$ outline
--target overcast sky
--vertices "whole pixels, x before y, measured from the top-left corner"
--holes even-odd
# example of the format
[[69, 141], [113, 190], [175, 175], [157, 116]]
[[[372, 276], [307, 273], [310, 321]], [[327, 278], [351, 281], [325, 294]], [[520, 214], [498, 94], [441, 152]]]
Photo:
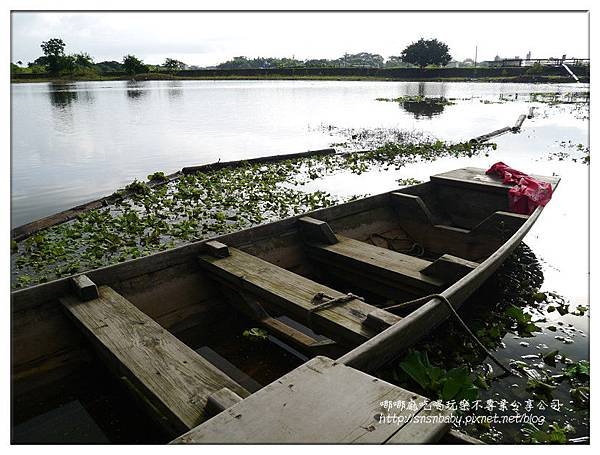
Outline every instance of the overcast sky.
[[152, 12], [77, 13], [45, 12], [21, 13], [12, 13], [12, 61], [30, 62], [41, 55], [40, 42], [57, 36], [65, 40], [67, 54], [82, 51], [90, 53], [96, 62], [107, 60], [121, 60], [125, 54], [134, 54], [150, 64], [162, 63], [166, 57], [176, 58], [190, 65], [212, 66], [236, 56], [262, 57], [336, 58], [346, 53], [369, 52], [378, 53], [386, 57], [399, 54], [406, 45], [420, 38], [436, 38], [447, 43], [454, 59], [474, 58], [476, 44], [478, 48], [478, 61], [493, 59], [497, 54], [503, 57], [525, 56], [531, 50], [533, 58], [559, 57], [565, 53], [569, 57], [588, 58], [588, 13], [543, 12], [489, 13], [340, 12], [330, 13], [224, 13], [196, 12], [174, 13]]

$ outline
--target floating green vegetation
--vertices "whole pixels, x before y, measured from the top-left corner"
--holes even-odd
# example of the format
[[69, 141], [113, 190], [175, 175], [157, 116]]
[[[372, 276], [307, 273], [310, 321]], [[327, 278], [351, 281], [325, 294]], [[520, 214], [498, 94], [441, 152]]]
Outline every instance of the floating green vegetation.
[[422, 181], [414, 178], [401, 178], [396, 180], [399, 186], [410, 186], [419, 184], [423, 183]]
[[166, 182], [167, 178], [164, 172], [156, 172], [147, 176], [148, 180], [152, 182]]
[[[340, 199], [322, 191], [303, 192], [302, 187], [310, 181], [339, 172], [362, 173], [372, 169], [398, 169], [405, 164], [421, 160], [432, 160], [442, 156], [471, 156], [492, 146], [466, 143], [451, 144], [440, 141], [425, 142], [385, 143], [370, 151], [299, 158], [264, 164], [244, 164], [237, 167], [183, 176], [176, 180], [160, 185], [153, 185], [135, 180], [124, 189], [116, 192], [116, 202], [112, 205], [82, 213], [74, 220], [44, 230], [16, 244], [11, 242], [12, 258], [12, 287], [21, 288], [154, 253], [187, 242], [209, 238], [336, 204], [356, 197]], [[164, 179], [164, 173], [155, 173], [151, 182]]]
[[[454, 400], [474, 400], [477, 398], [479, 389], [474, 385], [467, 367], [461, 367], [453, 368], [448, 371], [440, 367], [434, 366], [430, 363], [426, 352], [412, 351], [399, 363], [400, 369], [417, 385], [429, 396], [445, 401]], [[401, 381], [400, 377], [396, 376], [396, 381]], [[395, 374], [398, 375], [398, 370], [395, 370]]]
[[590, 148], [581, 143], [576, 144], [569, 140], [565, 141], [563, 140], [558, 143], [561, 148], [565, 149], [565, 151], [557, 151], [549, 153], [548, 160], [552, 160], [565, 161], [570, 160], [573, 162], [590, 165]]
[[542, 103], [553, 109], [568, 110], [575, 118], [583, 120], [589, 119], [590, 93], [589, 91], [578, 91], [576, 92], [559, 92], [537, 93], [531, 93], [530, 96], [529, 102], [533, 102]]
[[564, 444], [568, 442], [568, 434], [572, 433], [576, 430], [569, 424], [561, 426], [555, 422], [549, 425], [546, 430], [542, 429], [535, 425], [530, 423], [526, 424], [522, 431], [524, 435], [523, 442], [537, 444]]
[[590, 95], [590, 91], [580, 91], [576, 92], [535, 92], [529, 94], [529, 102], [538, 102], [553, 105], [578, 104], [589, 104]]
[[[560, 346], [574, 336], [576, 330], [555, 317], [551, 325], [546, 320], [548, 314], [583, 316], [588, 307], [572, 309], [566, 300], [554, 292], [540, 291], [543, 281], [542, 268], [532, 251], [522, 243], [493, 276], [464, 305], [460, 312], [466, 323], [488, 349], [495, 351], [495, 355], [518, 374], [510, 376], [495, 373], [485, 354], [452, 318], [416, 345], [418, 350], [388, 364], [376, 374], [383, 379], [422, 394], [433, 400], [448, 401], [444, 393], [444, 385], [449, 372], [464, 368], [463, 385], [469, 389], [471, 407], [454, 411], [475, 418], [498, 414], [532, 413], [544, 417], [546, 422], [555, 422], [561, 429], [573, 424], [576, 433], [567, 432], [568, 437], [554, 442], [568, 442], [579, 437], [585, 437], [589, 420], [589, 362], [585, 360], [573, 361], [554, 345]], [[522, 424], [494, 424], [484, 419], [468, 425], [463, 424], [459, 429], [490, 443], [547, 443], [540, 434], [530, 437]], [[537, 428], [548, 436], [555, 428], [538, 421]], [[551, 347], [543, 343], [533, 344], [538, 336], [549, 344], [549, 338], [555, 340]], [[498, 408], [500, 401], [505, 401], [505, 410], [501, 412]], [[532, 407], [528, 412], [522, 408], [528, 404]], [[479, 409], [474, 409], [473, 403], [479, 403]], [[565, 335], [554, 335], [558, 330]], [[525, 349], [530, 351], [520, 356]], [[493, 404], [486, 408], [491, 399]]]

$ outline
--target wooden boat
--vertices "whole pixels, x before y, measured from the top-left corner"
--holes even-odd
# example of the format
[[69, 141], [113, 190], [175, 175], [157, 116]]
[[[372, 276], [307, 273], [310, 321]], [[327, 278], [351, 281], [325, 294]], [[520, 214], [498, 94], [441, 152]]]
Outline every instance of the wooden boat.
[[[416, 410], [399, 412], [408, 421], [398, 426], [379, 421], [384, 400], [417, 400], [418, 395], [373, 377], [372, 372], [413, 345], [451, 315], [449, 309], [438, 297], [398, 314], [379, 308], [390, 301], [401, 302], [441, 293], [456, 309], [492, 274], [519, 243], [542, 212], [540, 206], [529, 216], [508, 212], [507, 186], [480, 169], [466, 168], [432, 176], [428, 182], [203, 241], [12, 293], [12, 376], [13, 442], [43, 442], [47, 440], [31, 429], [31, 420], [14, 419], [43, 390], [48, 402], [59, 402], [69, 378], [90, 368], [110, 370], [139, 407], [176, 443], [317, 443], [413, 443], [457, 439], [447, 420], [450, 411], [429, 409], [424, 398]], [[259, 384], [246, 374], [252, 366], [236, 366], [211, 349], [210, 338], [216, 333], [227, 334], [239, 326], [239, 318], [268, 332], [270, 341], [295, 356], [295, 362]], [[420, 424], [409, 416], [438, 416], [439, 423]], [[535, 176], [556, 186], [559, 178]], [[268, 358], [270, 350], [263, 346], [255, 351]]]

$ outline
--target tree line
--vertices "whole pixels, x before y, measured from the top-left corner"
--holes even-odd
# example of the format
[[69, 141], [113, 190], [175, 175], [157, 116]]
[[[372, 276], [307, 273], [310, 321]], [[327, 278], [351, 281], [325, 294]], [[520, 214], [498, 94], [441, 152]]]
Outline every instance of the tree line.
[[[451, 59], [448, 46], [436, 39], [426, 40], [422, 38], [409, 45], [397, 56], [392, 56], [385, 60], [381, 55], [364, 52], [353, 54], [346, 54], [336, 59], [314, 59], [300, 60], [293, 58], [250, 58], [241, 55], [216, 66], [217, 69], [254, 69], [350, 67], [383, 68], [441, 66], [447, 65]], [[186, 64], [176, 59], [166, 58], [162, 65], [151, 65], [144, 63], [142, 59], [130, 54], [124, 56], [121, 62], [115, 61], [105, 61], [96, 63], [88, 53], [65, 54], [65, 42], [59, 38], [53, 38], [41, 43], [43, 55], [28, 63], [26, 68], [21, 66], [23, 62], [11, 63], [11, 73], [48, 73], [54, 76], [81, 76], [92, 77], [99, 74], [114, 72], [124, 72], [132, 76], [139, 74], [153, 72], [164, 72], [173, 73], [188, 68]]]

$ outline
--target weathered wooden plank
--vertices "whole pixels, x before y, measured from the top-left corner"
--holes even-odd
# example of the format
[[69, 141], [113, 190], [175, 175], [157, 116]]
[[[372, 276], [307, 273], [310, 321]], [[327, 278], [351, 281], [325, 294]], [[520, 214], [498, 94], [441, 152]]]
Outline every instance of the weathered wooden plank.
[[433, 262], [421, 271], [422, 273], [431, 276], [435, 277], [443, 281], [446, 285], [453, 283], [475, 269], [479, 264], [475, 262], [466, 260], [458, 257], [447, 254], [445, 254]]
[[[501, 211], [508, 208], [507, 188], [503, 189], [503, 194], [475, 191], [474, 186], [458, 187], [439, 184], [438, 197], [447, 206], [450, 219], [460, 227], [435, 223], [440, 219], [431, 213], [420, 197], [392, 193], [392, 201], [395, 206], [401, 227], [412, 240], [426, 247], [429, 252], [442, 255], [449, 254], [469, 260], [478, 262], [492, 253], [504, 243], [526, 220], [527, 216]], [[491, 181], [491, 188], [496, 188], [495, 182]]]
[[380, 308], [378, 308], [367, 315], [367, 317], [364, 323], [366, 325], [372, 327], [377, 330], [380, 331], [385, 329], [394, 323], [394, 321], [390, 319], [390, 316], [394, 316], [393, 314]]
[[[413, 345], [451, 315], [451, 311], [438, 299], [434, 298], [400, 321], [341, 357], [336, 361], [366, 371], [372, 371], [397, 357], [399, 353]], [[534, 211], [525, 224], [496, 251], [481, 263], [473, 273], [455, 283], [442, 293], [456, 309], [481, 285], [481, 284], [493, 274], [502, 263], [514, 250], [539, 216], [544, 207], [539, 206]]]
[[451, 429], [441, 438], [440, 443], [444, 444], [457, 445], [462, 445], [473, 444], [480, 445], [484, 445], [486, 444], [482, 441], [457, 430]]
[[[487, 175], [485, 169], [479, 168], [467, 167], [438, 174], [431, 176], [430, 179], [433, 182], [469, 188], [477, 187], [481, 191], [491, 191], [504, 193], [514, 185], [510, 184], [504, 184], [501, 178], [495, 176]], [[561, 178], [554, 176], [543, 176], [532, 174], [530, 175], [540, 181], [550, 183], [555, 190]]]
[[332, 350], [335, 344], [332, 340], [327, 339], [323, 340], [318, 340], [294, 327], [291, 326], [282, 321], [272, 317], [270, 315], [254, 296], [247, 293], [239, 292], [230, 286], [223, 284], [220, 289], [229, 303], [234, 307], [251, 318], [257, 321], [259, 325], [263, 326], [282, 340], [303, 351], [308, 350], [314, 353], [324, 354]]
[[302, 231], [306, 239], [311, 241], [328, 244], [334, 244], [338, 241], [335, 234], [327, 222], [308, 217], [303, 217], [298, 220]]
[[[387, 411], [382, 402], [415, 402], [416, 412], [408, 409], [394, 409], [389, 412], [408, 421], [412, 415], [420, 415], [427, 402], [425, 398], [354, 369], [337, 363], [325, 357], [316, 357], [242, 401], [185, 434], [175, 439], [172, 443], [339, 443], [384, 443], [393, 438], [394, 443], [412, 443], [414, 437], [424, 442], [434, 442], [443, 434], [438, 427], [429, 423], [408, 425], [388, 422], [385, 418]], [[448, 415], [447, 411], [439, 411], [439, 416]], [[404, 438], [404, 429], [409, 430]]]
[[394, 288], [403, 288], [414, 291], [415, 289], [430, 293], [439, 291], [444, 282], [436, 278], [423, 274], [421, 271], [432, 263], [419, 258], [338, 235], [338, 243], [331, 245], [307, 243], [307, 252], [310, 257], [334, 267], [339, 266], [343, 267], [348, 279], [360, 287], [362, 281], [355, 271], [360, 273], [369, 281], [383, 282], [386, 286]]
[[228, 246], [216, 240], [206, 241], [205, 246], [208, 253], [217, 258], [225, 257], [229, 255], [229, 251]]
[[450, 415], [452, 414], [446, 410], [437, 410], [430, 403], [420, 410], [416, 416], [402, 428], [402, 430], [396, 433], [386, 441], [386, 444], [425, 444], [439, 441], [443, 437], [451, 430]]
[[519, 214], [502, 211], [496, 211], [472, 229], [469, 234], [471, 236], [488, 236], [505, 238], [509, 237], [527, 221], [528, 215]]
[[159, 420], [167, 429], [175, 433], [185, 431], [198, 425], [204, 418], [204, 412], [208, 396], [226, 386], [240, 396], [247, 396], [248, 392], [203, 358], [139, 310], [132, 304], [109, 287], [100, 286], [98, 299], [82, 302], [73, 296], [62, 298], [61, 302], [88, 337], [92, 340], [111, 368], [119, 376], [126, 376], [130, 382], [146, 396], [151, 403], [159, 409], [163, 415], [168, 416], [168, 421]]
[[224, 162], [220, 161], [213, 163], [195, 166], [184, 167], [181, 171], [184, 175], [200, 172], [208, 172], [226, 168], [231, 168], [240, 166], [246, 164], [252, 164], [269, 163], [283, 161], [291, 159], [306, 157], [316, 156], [331, 155], [336, 153], [335, 149], [331, 148], [324, 149], [302, 152], [269, 156]]
[[[343, 304], [311, 313], [315, 306], [313, 300], [318, 293], [322, 293], [333, 298], [343, 298], [345, 294], [325, 286], [234, 248], [230, 248], [230, 256], [219, 259], [206, 255], [200, 255], [200, 265], [225, 283], [239, 290], [253, 294], [260, 300], [266, 300], [276, 305], [283, 312], [302, 321], [312, 321], [314, 330], [344, 344], [357, 345], [373, 336], [377, 331], [363, 325], [366, 315], [377, 308], [357, 299], [352, 299]], [[396, 316], [392, 316], [394, 320], [401, 320]]]
[[98, 290], [96, 284], [85, 275], [80, 275], [72, 278], [71, 281], [74, 289], [76, 293], [80, 299], [85, 301], [94, 299], [98, 297]]
[[[108, 283], [120, 282], [175, 266], [189, 261], [195, 263], [194, 259], [205, 249], [206, 239], [150, 255], [116, 264], [99, 268], [86, 272], [87, 276], [95, 282]], [[222, 243], [239, 248], [246, 248], [268, 242], [274, 237], [288, 235], [297, 231], [298, 219], [305, 215], [301, 215], [274, 222], [252, 227], [214, 238]], [[12, 302], [11, 311], [18, 311], [41, 305], [50, 301], [55, 301], [70, 291], [70, 277], [64, 277], [50, 282], [12, 291], [11, 296]], [[330, 222], [337, 219], [342, 219], [344, 223], [356, 216], [368, 211], [383, 207], [388, 201], [389, 193], [384, 193], [317, 210], [305, 214]]]
[[207, 403], [207, 412], [210, 414], [215, 415], [242, 401], [241, 397], [229, 389], [225, 387], [214, 393], [208, 396]]
[[402, 214], [410, 216], [413, 222], [429, 225], [439, 224], [439, 221], [429, 209], [420, 196], [406, 194], [399, 192], [395, 192], [391, 194], [391, 201], [394, 206], [401, 211]]

